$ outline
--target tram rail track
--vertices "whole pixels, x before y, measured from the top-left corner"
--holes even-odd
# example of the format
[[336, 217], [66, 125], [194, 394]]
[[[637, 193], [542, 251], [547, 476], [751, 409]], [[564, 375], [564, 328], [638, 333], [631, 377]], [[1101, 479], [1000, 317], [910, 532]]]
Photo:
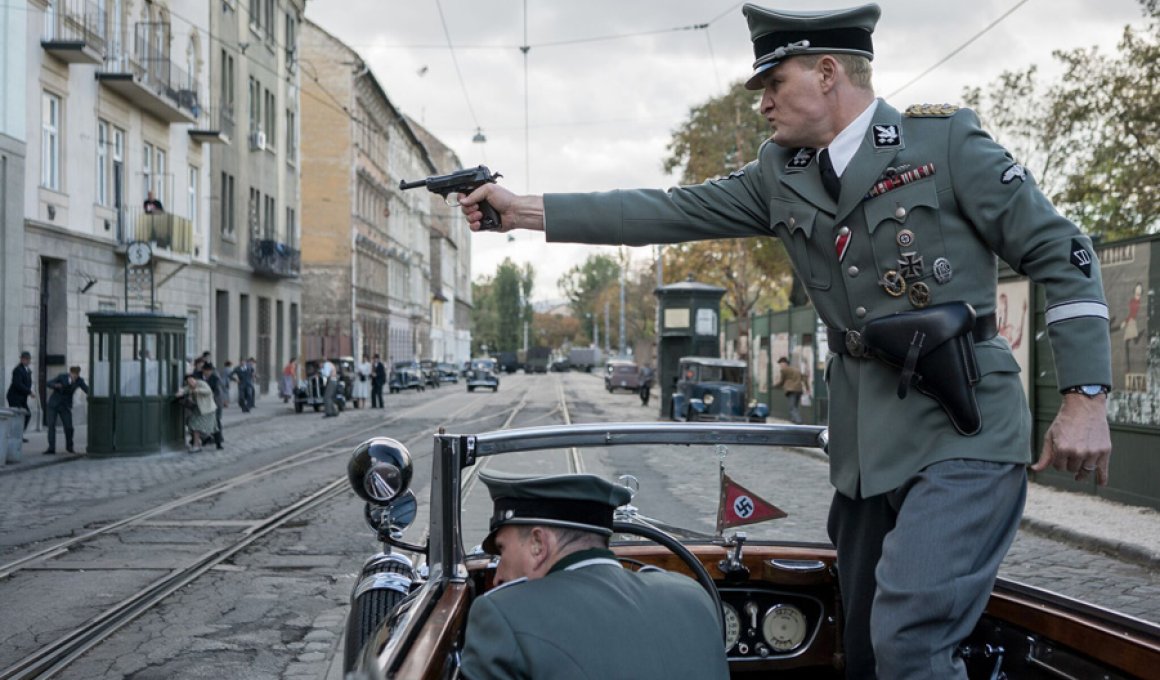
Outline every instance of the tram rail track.
[[[233, 541], [202, 554], [186, 565], [176, 568], [49, 643], [0, 670], [0, 680], [26, 680], [51, 677], [106, 640], [123, 627], [172, 595], [300, 515], [319, 507], [348, 490], [347, 480], [345, 474], [317, 488], [290, 504], [264, 517], [249, 522]], [[363, 438], [372, 431], [379, 431], [408, 417], [405, 412], [309, 448], [275, 462], [193, 493], [49, 546], [30, 555], [0, 565], [0, 580], [32, 565], [69, 553], [74, 548], [100, 536], [138, 525], [153, 526], [151, 519], [175, 509], [263, 479], [276, 472], [284, 472], [288, 466], [297, 466], [348, 453], [349, 447], [333, 450], [343, 442]], [[472, 402], [445, 416], [449, 420], [480, 405]], [[507, 419], [508, 424], [527, 402], [527, 391]], [[425, 429], [423, 434], [410, 438], [413, 443], [429, 437]], [[495, 417], [494, 412], [473, 420]]]

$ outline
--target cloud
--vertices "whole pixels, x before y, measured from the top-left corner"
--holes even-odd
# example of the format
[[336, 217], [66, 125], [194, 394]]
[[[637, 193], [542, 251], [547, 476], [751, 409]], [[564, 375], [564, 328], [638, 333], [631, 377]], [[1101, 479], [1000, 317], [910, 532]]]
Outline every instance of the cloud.
[[[691, 108], [724, 91], [730, 82], [749, 75], [752, 53], [739, 3], [726, 0], [588, 0], [582, 3], [527, 1], [527, 116], [525, 125], [524, 2], [461, 0], [383, 3], [379, 0], [310, 0], [306, 16], [360, 52], [393, 102], [456, 150], [465, 165], [484, 163], [505, 175], [501, 182], [518, 192], [585, 191], [637, 186], [667, 187], [676, 181], [661, 171], [666, 143]], [[890, 99], [898, 107], [921, 102], [959, 102], [963, 87], [991, 83], [1002, 71], [1036, 63], [1047, 76], [1053, 74], [1051, 51], [1097, 45], [1111, 51], [1126, 24], [1141, 21], [1137, 0], [1030, 0], [944, 65]], [[892, 93], [1011, 9], [1019, 0], [981, 0], [970, 3], [881, 0], [883, 14], [875, 34], [875, 79], [880, 95]], [[555, 283], [561, 273], [584, 259], [593, 247], [544, 243], [542, 234], [526, 233], [509, 243], [506, 238], [482, 233], [473, 237], [473, 276], [492, 273], [504, 257], [536, 266], [535, 299], [556, 298]], [[783, 9], [816, 9], [814, 1], [798, 0], [772, 3]], [[707, 22], [719, 16], [706, 30], [666, 30]], [[485, 144], [472, 144], [477, 125], [488, 136]], [[440, 17], [440, 6], [455, 50], [453, 59]], [[614, 35], [630, 37], [593, 41], [586, 39]], [[646, 258], [649, 249], [637, 249], [637, 258]]]

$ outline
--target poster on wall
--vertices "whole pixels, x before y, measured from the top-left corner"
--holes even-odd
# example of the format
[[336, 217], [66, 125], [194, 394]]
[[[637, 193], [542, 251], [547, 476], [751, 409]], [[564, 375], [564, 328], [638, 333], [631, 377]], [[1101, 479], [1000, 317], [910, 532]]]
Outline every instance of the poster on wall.
[[1110, 419], [1115, 422], [1160, 426], [1160, 385], [1149, 384], [1149, 287], [1151, 242], [1141, 242], [1106, 246], [1098, 249], [1098, 253], [1106, 298], [1108, 303], [1112, 362], [1112, 392], [1108, 401]]
[[1027, 278], [1000, 282], [997, 289], [996, 308], [996, 322], [999, 335], [1006, 339], [1020, 368], [1020, 375], [1025, 397], [1030, 399], [1030, 381], [1031, 371], [1030, 360], [1032, 343], [1030, 317], [1030, 304], [1031, 284]]
[[772, 366], [772, 382], [776, 383], [780, 374], [780, 366], [776, 363], [779, 358], [789, 356], [789, 333], [776, 333], [771, 336], [770, 351], [770, 359]]

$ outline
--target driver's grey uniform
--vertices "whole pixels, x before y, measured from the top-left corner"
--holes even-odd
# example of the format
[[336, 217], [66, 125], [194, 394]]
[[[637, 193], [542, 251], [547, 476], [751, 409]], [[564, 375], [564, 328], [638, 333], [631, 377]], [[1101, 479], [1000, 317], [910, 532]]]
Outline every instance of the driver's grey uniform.
[[710, 598], [697, 582], [685, 576], [655, 569], [636, 572], [624, 569], [609, 550], [595, 549], [573, 553], [560, 560], [543, 579], [512, 581], [476, 599], [471, 606], [462, 661], [462, 674], [470, 680], [517, 679], [553, 680], [557, 679], [636, 680], [683, 678], [710, 680], [729, 678], [721, 629]]

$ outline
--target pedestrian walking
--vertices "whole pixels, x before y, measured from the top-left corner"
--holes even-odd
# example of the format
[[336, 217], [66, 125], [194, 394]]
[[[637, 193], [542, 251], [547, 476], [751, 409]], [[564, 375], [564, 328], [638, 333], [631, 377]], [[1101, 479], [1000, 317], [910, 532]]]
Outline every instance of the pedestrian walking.
[[[31, 412], [28, 405], [28, 399], [36, 396], [33, 388], [32, 373], [30, 367], [31, 355], [28, 351], [21, 352], [19, 363], [13, 368], [10, 384], [7, 390], [6, 399], [9, 407], [22, 410], [24, 414], [24, 431], [26, 431], [31, 417]], [[23, 438], [23, 442], [28, 443], [28, 438]]]
[[190, 453], [201, 452], [203, 443], [213, 439], [219, 430], [216, 417], [217, 405], [212, 387], [203, 379], [192, 373], [185, 376], [185, 387], [177, 392], [177, 396], [182, 402], [185, 415], [186, 426], [191, 436]]
[[287, 363], [283, 369], [281, 378], [279, 384], [279, 395], [282, 399], [284, 403], [288, 403], [293, 397], [297, 370], [297, 365], [296, 360], [292, 358]]
[[800, 413], [801, 400], [804, 389], [804, 381], [801, 371], [791, 365], [787, 357], [778, 358], [779, 372], [778, 377], [774, 383], [774, 387], [781, 387], [785, 394], [788, 406], [788, 413], [790, 421], [795, 424], [801, 424], [803, 420]]
[[230, 380], [238, 382], [238, 403], [243, 412], [248, 413], [254, 406], [255, 389], [254, 384], [256, 376], [255, 366], [252, 358], [248, 360], [241, 360], [239, 364], [230, 374]]
[[214, 432], [215, 445], [217, 449], [223, 448], [224, 440], [222, 431], [221, 418], [222, 410], [228, 394], [228, 382], [223, 382], [211, 362], [205, 362], [202, 366], [202, 378], [212, 389], [215, 402], [215, 420], [216, 428]]
[[371, 382], [372, 366], [368, 356], [364, 354], [361, 361], [356, 367], [356, 375], [352, 394], [352, 398], [355, 408], [362, 408], [366, 406], [366, 401], [370, 397], [371, 389]]
[[71, 366], [67, 373], [62, 373], [47, 383], [47, 387], [53, 390], [53, 394], [49, 397], [47, 411], [47, 428], [48, 448], [44, 453], [50, 455], [56, 453], [55, 446], [55, 429], [57, 420], [60, 420], [64, 430], [67, 453], [77, 453], [74, 449], [74, 431], [72, 417], [72, 409], [75, 393], [78, 389], [89, 395], [89, 388], [80, 375], [81, 371], [80, 366]]
[[639, 245], [725, 238], [778, 236], [828, 331], [829, 462], [835, 490], [827, 529], [837, 550], [843, 609], [847, 678], [966, 678], [957, 647], [982, 615], [999, 567], [1019, 527], [1026, 491], [1033, 423], [1011, 349], [995, 328], [997, 266], [1000, 259], [1045, 287], [1047, 336], [1057, 358], [1056, 375], [1063, 398], [1033, 471], [1053, 468], [1106, 485], [1111, 447], [1105, 396], [1112, 381], [1108, 313], [1098, 262], [1090, 238], [1054, 210], [1029, 171], [982, 129], [975, 112], [948, 105], [915, 105], [900, 112], [875, 95], [872, 84], [873, 32], [881, 12], [875, 4], [841, 10], [789, 12], [744, 5], [756, 61], [745, 86], [761, 93], [759, 108], [773, 132], [757, 151], [757, 159], [725, 176], [695, 186], [519, 197], [499, 184], [486, 183], [459, 201], [473, 231], [481, 228], [483, 200], [498, 212], [502, 229], [546, 229], [547, 241]]
[[324, 382], [324, 407], [325, 411], [324, 418], [336, 417], [338, 413], [335, 400], [339, 381], [337, 371], [333, 363], [329, 359], [325, 359], [319, 370], [319, 374]]
[[381, 359], [380, 355], [376, 353], [373, 358], [371, 394], [371, 408], [384, 408], [383, 396], [382, 392], [387, 382], [388, 377], [386, 368]]

